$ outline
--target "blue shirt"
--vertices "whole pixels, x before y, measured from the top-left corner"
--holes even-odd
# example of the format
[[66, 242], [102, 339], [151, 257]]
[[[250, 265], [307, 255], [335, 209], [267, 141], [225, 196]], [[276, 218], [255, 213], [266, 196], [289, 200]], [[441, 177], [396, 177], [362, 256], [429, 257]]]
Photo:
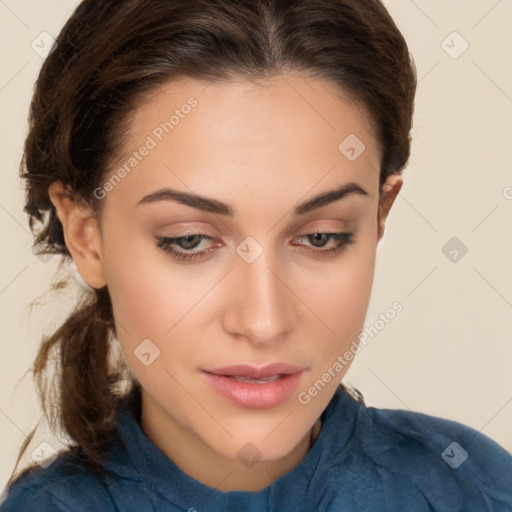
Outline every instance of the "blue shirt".
[[105, 460], [106, 475], [104, 479], [84, 469], [64, 451], [48, 466], [22, 476], [4, 494], [8, 497], [0, 507], [1, 512], [115, 512], [217, 512], [433, 512], [512, 512], [512, 456], [491, 439], [471, 428], [457, 422], [405, 410], [376, 409], [356, 400], [340, 385], [322, 415], [323, 426], [317, 439], [308, 453], [297, 466], [260, 491], [235, 491], [223, 492], [203, 484], [184, 473], [145, 435], [140, 425], [140, 413], [128, 408], [120, 409], [116, 420], [124, 445], [115, 442]]

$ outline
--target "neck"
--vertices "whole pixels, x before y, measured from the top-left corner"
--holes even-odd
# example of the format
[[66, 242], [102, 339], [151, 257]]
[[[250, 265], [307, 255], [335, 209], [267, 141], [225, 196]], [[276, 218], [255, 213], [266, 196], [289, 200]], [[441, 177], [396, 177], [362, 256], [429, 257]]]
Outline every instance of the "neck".
[[141, 426], [146, 435], [182, 472], [204, 484], [224, 492], [236, 490], [241, 491], [260, 491], [282, 476], [296, 467], [307, 454], [318, 437], [322, 426], [320, 417], [315, 423], [308, 433], [301, 439], [294, 449], [283, 457], [271, 460], [260, 460], [254, 465], [247, 467], [238, 460], [225, 457], [215, 451], [194, 434], [177, 423], [164, 411], [155, 404], [143, 391]]

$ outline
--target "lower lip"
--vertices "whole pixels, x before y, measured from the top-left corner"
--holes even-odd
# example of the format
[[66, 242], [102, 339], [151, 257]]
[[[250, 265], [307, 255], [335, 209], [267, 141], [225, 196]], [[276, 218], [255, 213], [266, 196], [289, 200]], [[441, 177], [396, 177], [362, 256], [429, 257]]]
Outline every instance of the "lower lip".
[[216, 390], [220, 394], [242, 407], [258, 409], [275, 407], [291, 396], [298, 386], [303, 372], [296, 373], [287, 375], [275, 380], [266, 382], [258, 383], [241, 382], [229, 377], [203, 372], [209, 382]]

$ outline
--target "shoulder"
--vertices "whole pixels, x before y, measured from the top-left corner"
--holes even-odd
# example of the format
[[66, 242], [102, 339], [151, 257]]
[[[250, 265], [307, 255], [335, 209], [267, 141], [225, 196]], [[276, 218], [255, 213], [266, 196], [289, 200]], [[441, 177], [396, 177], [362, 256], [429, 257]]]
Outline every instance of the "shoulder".
[[4, 490], [0, 502], [0, 512], [30, 512], [34, 511], [43, 512], [54, 512], [61, 511], [70, 512], [101, 511], [107, 512], [116, 510], [106, 486], [100, 477], [84, 468], [67, 452], [61, 452], [48, 466], [24, 471]]
[[378, 465], [397, 476], [407, 479], [425, 495], [430, 502], [438, 506], [437, 510], [456, 511], [477, 510], [482, 512], [489, 511], [503, 511], [510, 512], [512, 508], [512, 455], [494, 441], [477, 430], [458, 422], [417, 412], [403, 410], [379, 409], [369, 406], [366, 410], [369, 419], [362, 441], [365, 452]]

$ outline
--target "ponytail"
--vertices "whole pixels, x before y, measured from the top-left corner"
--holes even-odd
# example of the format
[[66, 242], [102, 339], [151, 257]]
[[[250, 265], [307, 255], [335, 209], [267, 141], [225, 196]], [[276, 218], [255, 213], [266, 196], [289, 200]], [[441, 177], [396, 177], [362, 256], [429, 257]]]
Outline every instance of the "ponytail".
[[[126, 373], [132, 373], [122, 357], [116, 357], [114, 348], [119, 345], [111, 339], [116, 335], [111, 302], [107, 287], [85, 294], [60, 328], [49, 336], [44, 336], [39, 350], [31, 369], [42, 409], [52, 433], [61, 432], [77, 445], [70, 446], [70, 451], [84, 467], [100, 475], [104, 475], [104, 468], [101, 461], [115, 439], [119, 439], [116, 428], [116, 413], [123, 394], [118, 385], [128, 381], [138, 389], [134, 376], [126, 380]], [[37, 424], [23, 443], [13, 472], [7, 484], [9, 486], [19, 477], [38, 468], [39, 463], [32, 464], [15, 476], [15, 471], [38, 426]], [[53, 360], [58, 367], [51, 382], [47, 374], [51, 356], [55, 352]]]

